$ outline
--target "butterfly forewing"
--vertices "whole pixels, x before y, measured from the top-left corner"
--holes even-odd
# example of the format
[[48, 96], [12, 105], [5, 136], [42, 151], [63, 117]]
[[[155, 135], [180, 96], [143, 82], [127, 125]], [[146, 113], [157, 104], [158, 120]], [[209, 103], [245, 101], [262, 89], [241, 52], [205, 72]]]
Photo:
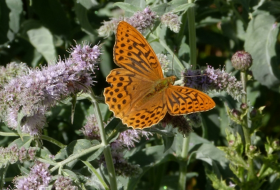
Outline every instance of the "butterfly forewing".
[[148, 79], [155, 80], [163, 78], [163, 74], [159, 62], [155, 53], [145, 38], [133, 27], [124, 21], [123, 21], [118, 24], [116, 36], [116, 40], [114, 48], [114, 60], [117, 65], [126, 69], [138, 75]]
[[196, 112], [201, 112], [209, 110], [215, 107], [215, 103], [209, 96], [202, 92], [191, 88], [171, 85], [171, 86], [167, 88], [165, 92], [166, 94], [166, 102], [168, 110], [171, 116], [172, 115], [179, 115], [188, 114]]

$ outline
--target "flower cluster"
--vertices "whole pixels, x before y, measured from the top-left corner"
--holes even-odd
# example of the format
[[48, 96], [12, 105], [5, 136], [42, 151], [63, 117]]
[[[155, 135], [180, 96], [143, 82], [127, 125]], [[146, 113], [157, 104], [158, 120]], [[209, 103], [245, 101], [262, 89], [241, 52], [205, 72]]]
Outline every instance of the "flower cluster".
[[152, 26], [154, 22], [157, 17], [156, 13], [152, 11], [149, 7], [146, 7], [143, 11], [139, 11], [135, 13], [132, 17], [125, 19], [125, 21], [126, 21], [138, 30], [138, 31], [143, 32], [143, 30]]
[[46, 189], [51, 179], [51, 176], [49, 170], [48, 171], [49, 164], [38, 162], [31, 168], [29, 175], [24, 177], [21, 176], [14, 179], [15, 189], [16, 190], [20, 190], [39, 189]]
[[1, 111], [0, 116], [7, 124], [11, 129], [17, 129], [18, 121], [18, 112], [22, 113], [23, 117], [21, 131], [25, 133], [29, 133], [31, 135], [39, 135], [41, 132], [46, 122], [45, 113], [60, 100], [73, 93], [76, 93], [83, 90], [87, 90], [93, 82], [91, 74], [97, 63], [100, 55], [100, 49], [97, 45], [92, 47], [84, 44], [83, 46], [79, 45], [71, 49], [71, 57], [65, 60], [59, 60], [57, 64], [39, 69], [30, 69], [28, 74], [13, 79], [7, 84], [5, 84], [0, 92], [0, 109]]
[[92, 140], [100, 140], [100, 134], [97, 121], [95, 115], [91, 115], [87, 117], [86, 122], [86, 123], [82, 129], [80, 130], [84, 135], [87, 139]]
[[218, 69], [214, 70], [214, 68], [208, 65], [207, 69], [203, 70], [187, 70], [183, 73], [184, 85], [185, 86], [197, 89], [203, 91], [216, 90], [221, 91], [219, 90], [223, 90], [225, 91], [235, 99], [240, 100], [242, 95], [245, 94], [241, 82], [236, 79], [235, 77], [228, 73], [223, 69]]
[[170, 61], [167, 57], [166, 55], [159, 53], [160, 54], [156, 54], [159, 61], [162, 69], [164, 73], [168, 72], [170, 63]]
[[69, 177], [59, 176], [57, 180], [54, 183], [54, 190], [78, 190], [78, 187], [77, 186], [73, 186], [72, 183], [73, 183], [71, 179]]
[[0, 90], [4, 84], [9, 82], [12, 78], [18, 77], [18, 76], [27, 74], [29, 69], [28, 70], [28, 66], [24, 63], [20, 63], [12, 62], [8, 64], [7, 63], [6, 67], [2, 66], [0, 66]]
[[[153, 134], [152, 133], [141, 130], [127, 129], [127, 130], [120, 133], [118, 138], [116, 139], [125, 147], [130, 148], [135, 147], [135, 142], [139, 142], [140, 138], [145, 136], [148, 139], [149, 136]], [[91, 116], [87, 117], [87, 121], [85, 125], [81, 130], [86, 138], [90, 139], [91, 140], [100, 140], [100, 137], [98, 125], [95, 115], [89, 115]]]
[[6, 148], [0, 147], [0, 168], [5, 167], [8, 163], [13, 164], [17, 162], [18, 161], [22, 162], [21, 163], [26, 160], [34, 160], [35, 156], [36, 150], [35, 148], [29, 148], [27, 151], [25, 147], [18, 148], [17, 145], [13, 145], [11, 146]]
[[117, 18], [113, 18], [109, 21], [104, 21], [102, 26], [98, 29], [98, 32], [99, 36], [104, 37], [108, 37], [110, 36], [116, 31], [118, 23], [123, 19]]
[[175, 14], [171, 12], [168, 12], [161, 16], [161, 22], [166, 26], [170, 28], [173, 32], [178, 33], [180, 29], [181, 20], [180, 22], [178, 15]]
[[98, 29], [98, 32], [99, 36], [105, 37], [109, 37], [112, 34], [116, 32], [117, 26], [119, 22], [123, 20], [127, 22], [137, 29], [138, 31], [142, 32], [147, 28], [152, 26], [154, 22], [157, 17], [155, 12], [154, 12], [148, 7], [146, 7], [143, 11], [139, 11], [137, 12], [132, 16], [131, 17], [122, 19], [123, 18], [114, 18], [109, 21], [104, 21], [102, 26]]

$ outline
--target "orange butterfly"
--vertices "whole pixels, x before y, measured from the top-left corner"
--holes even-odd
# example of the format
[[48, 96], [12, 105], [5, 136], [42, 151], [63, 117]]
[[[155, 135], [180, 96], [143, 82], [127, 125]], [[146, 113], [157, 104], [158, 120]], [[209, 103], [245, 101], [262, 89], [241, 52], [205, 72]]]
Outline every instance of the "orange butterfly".
[[130, 127], [143, 129], [158, 123], [165, 116], [168, 111], [170, 115], [180, 115], [206, 111], [215, 107], [215, 103], [209, 96], [202, 92], [188, 87], [174, 86], [173, 84], [176, 78], [175, 76], [164, 78], [160, 64], [154, 51], [144, 37], [132, 26], [126, 22], [122, 21], [118, 24], [114, 49], [114, 62], [121, 68], [113, 69], [105, 80], [110, 83], [110, 87], [105, 88], [104, 94], [106, 103], [115, 116], [121, 119], [123, 123]]

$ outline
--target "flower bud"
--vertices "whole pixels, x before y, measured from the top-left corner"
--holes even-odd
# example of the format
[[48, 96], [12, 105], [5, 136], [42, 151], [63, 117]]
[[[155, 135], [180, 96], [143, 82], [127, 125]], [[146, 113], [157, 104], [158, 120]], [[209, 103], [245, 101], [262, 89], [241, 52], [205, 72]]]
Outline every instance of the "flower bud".
[[237, 51], [232, 57], [231, 59], [232, 65], [235, 69], [242, 71], [244, 71], [250, 68], [252, 64], [252, 58], [250, 54], [244, 51]]
[[248, 106], [246, 103], [242, 103], [240, 106], [240, 109], [245, 110], [249, 107]]
[[239, 118], [240, 114], [240, 112], [238, 110], [234, 109], [232, 110], [232, 114], [235, 118]]

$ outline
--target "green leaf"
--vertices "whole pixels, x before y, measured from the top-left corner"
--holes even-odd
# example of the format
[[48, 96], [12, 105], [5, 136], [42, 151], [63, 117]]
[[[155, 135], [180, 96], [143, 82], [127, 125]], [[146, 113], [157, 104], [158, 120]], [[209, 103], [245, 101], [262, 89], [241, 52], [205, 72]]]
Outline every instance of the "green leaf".
[[83, 6], [88, 10], [98, 5], [98, 2], [95, 0], [77, 0], [77, 3], [79, 3]]
[[83, 31], [90, 35], [92, 35], [96, 33], [89, 22], [87, 14], [87, 9], [85, 7], [78, 3], [76, 3], [74, 7], [75, 12], [78, 20], [81, 26]]
[[213, 189], [214, 188], [218, 190], [233, 190], [236, 188], [232, 187], [229, 187], [224, 180], [222, 180], [218, 179], [216, 175], [214, 173], [210, 173], [208, 170], [207, 175], [208, 177], [212, 182]]
[[27, 34], [29, 38], [30, 42], [37, 50], [37, 51], [41, 53], [49, 64], [54, 62], [56, 59], [56, 51], [53, 42], [53, 37], [49, 30], [48, 29], [44, 27], [42, 27], [38, 28], [28, 29]]
[[25, 147], [26, 149], [30, 147], [30, 144], [32, 141], [34, 139], [29, 136], [25, 136], [23, 137], [21, 138], [23, 139], [19, 138], [15, 140], [11, 143], [10, 144], [9, 146], [11, 146], [15, 144], [16, 144], [18, 148]]
[[88, 167], [89, 171], [91, 171], [99, 180], [99, 181], [103, 186], [106, 190], [109, 189], [107, 185], [101, 176], [93, 166], [87, 161], [81, 161]]
[[118, 6], [119, 7], [125, 11], [127, 12], [134, 13], [138, 11], [142, 11], [142, 10], [139, 6], [135, 6], [131, 4], [122, 2], [118, 2], [114, 4], [114, 6]]
[[276, 47], [277, 49], [277, 38], [279, 31], [279, 24], [275, 24], [276, 20], [272, 15], [262, 13], [258, 15], [250, 21], [247, 30], [246, 38], [244, 46], [246, 51], [252, 55], [253, 60], [253, 64], [251, 68], [255, 79], [256, 79], [263, 85], [267, 86], [267, 87], [275, 90], [279, 90], [280, 78], [279, 58], [278, 57]]
[[19, 31], [20, 25], [20, 14], [21, 14], [23, 9], [22, 2], [21, 0], [6, 0], [6, 3], [9, 9], [11, 10], [9, 16], [9, 23], [10, 29], [14, 32], [12, 33], [17, 33]]
[[164, 144], [164, 152], [166, 152], [172, 145], [174, 141], [174, 136], [170, 137], [164, 136], [162, 136]]

